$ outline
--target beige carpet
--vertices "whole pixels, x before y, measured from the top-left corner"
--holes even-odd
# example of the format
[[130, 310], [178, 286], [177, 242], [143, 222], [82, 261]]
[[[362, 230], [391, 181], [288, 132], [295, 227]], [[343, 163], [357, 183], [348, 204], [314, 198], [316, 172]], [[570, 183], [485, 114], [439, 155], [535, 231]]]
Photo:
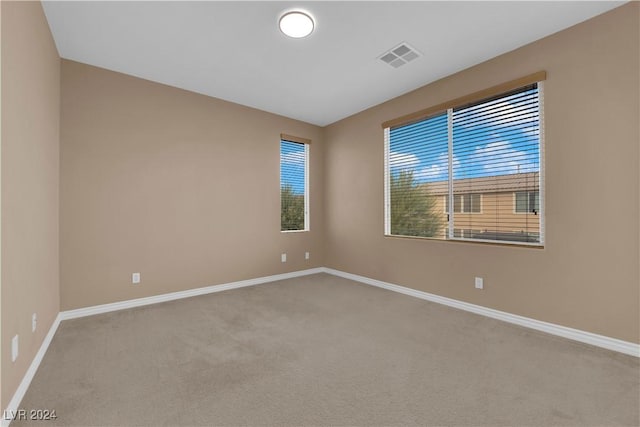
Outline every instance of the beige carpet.
[[[322, 274], [68, 321], [62, 323], [20, 407], [27, 409], [56, 409], [57, 422], [35, 422], [31, 425], [360, 425], [599, 425], [639, 425], [639, 361], [635, 358], [584, 345], [336, 277]], [[16, 427], [27, 423], [13, 422]]]

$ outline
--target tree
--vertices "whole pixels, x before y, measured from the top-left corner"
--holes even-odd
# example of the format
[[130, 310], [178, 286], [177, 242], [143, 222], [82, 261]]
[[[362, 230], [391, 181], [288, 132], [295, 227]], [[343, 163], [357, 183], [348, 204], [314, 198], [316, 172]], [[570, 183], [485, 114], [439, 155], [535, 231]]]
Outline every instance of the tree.
[[431, 237], [439, 236], [443, 227], [442, 213], [437, 211], [437, 204], [436, 197], [430, 194], [426, 186], [420, 185], [415, 182], [412, 171], [405, 170], [391, 176], [390, 190], [391, 204], [391, 234], [396, 235]]
[[304, 222], [304, 195], [295, 193], [291, 185], [286, 184], [281, 187], [281, 231], [294, 230], [303, 230], [305, 225]]

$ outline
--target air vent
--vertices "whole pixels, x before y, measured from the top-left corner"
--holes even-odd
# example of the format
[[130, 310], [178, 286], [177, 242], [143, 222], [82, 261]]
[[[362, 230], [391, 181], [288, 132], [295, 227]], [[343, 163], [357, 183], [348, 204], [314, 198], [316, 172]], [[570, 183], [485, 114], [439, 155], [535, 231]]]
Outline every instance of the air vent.
[[379, 58], [382, 61], [395, 68], [398, 68], [407, 63], [412, 61], [420, 56], [420, 55], [416, 50], [406, 43], [402, 43], [397, 46], [382, 54]]

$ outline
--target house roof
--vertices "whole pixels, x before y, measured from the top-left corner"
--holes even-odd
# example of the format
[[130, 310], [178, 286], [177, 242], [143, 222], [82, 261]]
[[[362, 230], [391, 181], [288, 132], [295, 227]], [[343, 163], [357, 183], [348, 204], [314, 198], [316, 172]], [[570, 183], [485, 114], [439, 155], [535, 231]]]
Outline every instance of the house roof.
[[[473, 178], [455, 179], [453, 181], [454, 194], [473, 193], [486, 193], [507, 192], [529, 190], [537, 190], [540, 186], [540, 176], [539, 172], [531, 172], [527, 173], [522, 173]], [[444, 195], [448, 194], [448, 181], [437, 181], [424, 184], [433, 195]]]

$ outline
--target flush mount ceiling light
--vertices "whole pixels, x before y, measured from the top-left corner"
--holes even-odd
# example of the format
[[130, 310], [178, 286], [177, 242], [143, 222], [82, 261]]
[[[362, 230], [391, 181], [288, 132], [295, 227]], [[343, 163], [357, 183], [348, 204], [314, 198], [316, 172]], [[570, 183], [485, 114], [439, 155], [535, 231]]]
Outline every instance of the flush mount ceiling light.
[[291, 11], [281, 15], [279, 22], [279, 29], [286, 35], [293, 38], [302, 38], [311, 34], [314, 29], [314, 19], [308, 14], [301, 11]]

